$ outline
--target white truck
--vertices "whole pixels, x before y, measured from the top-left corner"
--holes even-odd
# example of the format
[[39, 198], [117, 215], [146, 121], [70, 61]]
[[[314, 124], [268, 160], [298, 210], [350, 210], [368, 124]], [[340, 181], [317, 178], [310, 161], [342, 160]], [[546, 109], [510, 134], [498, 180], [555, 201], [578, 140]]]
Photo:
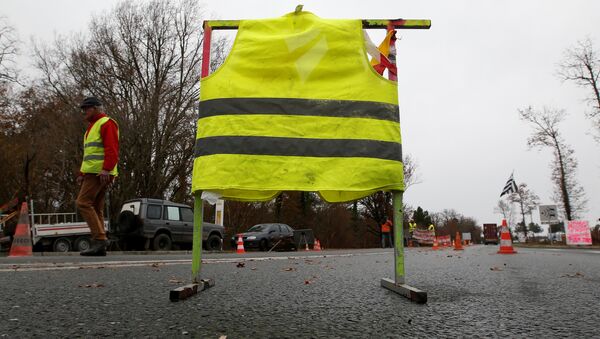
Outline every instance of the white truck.
[[[88, 249], [91, 245], [90, 230], [86, 222], [79, 219], [76, 213], [42, 213], [36, 214], [34, 210], [33, 203], [30, 203], [30, 220], [33, 246], [37, 249], [45, 249], [49, 248], [53, 251], [57, 252], [80, 251]], [[108, 230], [109, 223], [106, 219], [104, 222], [105, 230]]]

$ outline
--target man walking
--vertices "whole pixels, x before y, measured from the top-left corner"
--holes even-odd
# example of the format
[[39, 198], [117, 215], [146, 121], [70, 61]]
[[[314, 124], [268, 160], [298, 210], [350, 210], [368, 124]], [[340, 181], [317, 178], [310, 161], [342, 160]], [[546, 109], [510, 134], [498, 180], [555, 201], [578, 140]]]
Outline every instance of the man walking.
[[104, 219], [103, 215], [105, 191], [117, 175], [117, 166], [119, 150], [119, 135], [117, 122], [105, 115], [101, 101], [94, 97], [86, 97], [80, 105], [85, 120], [89, 123], [85, 134], [83, 143], [84, 151], [80, 174], [77, 181], [81, 186], [77, 201], [77, 205], [82, 216], [89, 226], [92, 237], [92, 246], [79, 254], [86, 256], [105, 256], [108, 243], [104, 227]]

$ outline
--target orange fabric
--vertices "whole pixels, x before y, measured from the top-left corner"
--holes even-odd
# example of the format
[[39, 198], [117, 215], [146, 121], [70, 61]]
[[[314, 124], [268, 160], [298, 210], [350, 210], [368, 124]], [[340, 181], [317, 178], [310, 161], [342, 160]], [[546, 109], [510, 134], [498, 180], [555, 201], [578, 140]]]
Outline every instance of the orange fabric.
[[381, 231], [384, 233], [389, 233], [391, 232], [391, 228], [392, 224], [388, 219], [384, 224], [381, 225]]

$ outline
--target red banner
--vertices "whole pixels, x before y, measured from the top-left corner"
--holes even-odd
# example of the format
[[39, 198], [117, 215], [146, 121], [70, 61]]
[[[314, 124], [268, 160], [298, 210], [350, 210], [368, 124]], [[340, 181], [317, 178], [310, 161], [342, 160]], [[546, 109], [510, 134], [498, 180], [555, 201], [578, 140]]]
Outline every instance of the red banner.
[[574, 220], [568, 222], [566, 233], [567, 240], [567, 245], [592, 245], [592, 241], [590, 229], [587, 221], [578, 220]]
[[445, 235], [447, 236], [439, 236], [437, 237], [439, 245], [442, 246], [451, 246], [451, 239], [450, 235]]
[[413, 231], [413, 238], [417, 240], [419, 243], [426, 244], [433, 244], [434, 236], [435, 238], [435, 233], [434, 231], [424, 230], [417, 230]]

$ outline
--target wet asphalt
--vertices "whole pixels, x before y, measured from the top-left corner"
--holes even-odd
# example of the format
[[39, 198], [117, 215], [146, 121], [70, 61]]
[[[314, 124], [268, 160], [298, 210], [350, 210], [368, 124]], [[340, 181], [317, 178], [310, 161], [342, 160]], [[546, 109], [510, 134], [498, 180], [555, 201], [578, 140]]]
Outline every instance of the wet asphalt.
[[380, 278], [393, 278], [393, 252], [389, 249], [308, 252], [248, 253], [242, 256], [230, 253], [206, 254], [201, 277], [214, 279], [217, 285], [183, 302], [169, 302], [169, 290], [190, 282], [190, 255], [110, 255], [104, 258], [83, 258], [76, 256], [58, 256], [23, 258], [0, 258], [0, 337], [19, 338], [88, 337], [225, 338], [392, 338], [415, 337], [548, 337], [592, 338], [600, 336], [600, 251], [531, 249], [519, 249], [517, 255], [498, 255], [496, 246], [469, 246], [463, 251], [406, 248], [406, 283], [428, 292], [428, 304], [419, 305], [381, 287]]

